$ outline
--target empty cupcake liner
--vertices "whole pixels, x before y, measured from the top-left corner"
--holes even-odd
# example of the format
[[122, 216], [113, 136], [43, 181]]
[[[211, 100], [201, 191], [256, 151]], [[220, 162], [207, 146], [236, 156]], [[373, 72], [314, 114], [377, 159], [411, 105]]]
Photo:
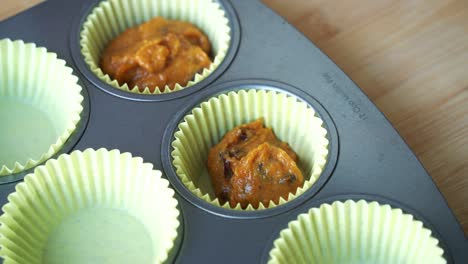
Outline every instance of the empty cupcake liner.
[[9, 39], [1, 39], [0, 44], [0, 125], [2, 129], [0, 140], [0, 177], [20, 172], [36, 166], [52, 156], [60, 149], [74, 131], [80, 119], [80, 114], [83, 109], [81, 104], [83, 100], [81, 93], [82, 88], [77, 84], [78, 78], [73, 75], [70, 67], [65, 66], [65, 61], [57, 58], [57, 54], [48, 52], [45, 48], [37, 47], [32, 43], [25, 44], [22, 40], [13, 41]]
[[153, 164], [144, 163], [141, 158], [133, 157], [128, 153], [121, 154], [118, 150], [109, 151], [105, 149], [94, 150], [88, 149], [83, 152], [75, 151], [69, 155], [65, 154], [47, 161], [45, 165], [37, 167], [33, 174], [28, 174], [23, 182], [16, 186], [16, 191], [8, 196], [8, 202], [2, 209], [4, 213], [0, 218], [0, 255], [6, 263], [13, 263], [162, 263], [167, 260], [178, 234], [177, 230], [180, 224], [178, 220], [179, 212], [173, 190], [169, 188], [169, 182], [161, 177], [161, 172], [153, 169]]
[[[214, 205], [236, 210], [259, 210], [274, 207], [292, 200], [303, 193], [312, 186], [321, 174], [327, 161], [328, 147], [327, 131], [323, 126], [323, 121], [308, 104], [282, 92], [251, 89], [247, 89], [220, 95], [207, 100], [184, 117], [174, 135], [174, 139], [172, 143], [173, 150], [171, 154], [176, 173], [182, 182], [193, 194], [201, 199]], [[250, 204], [244, 209], [238, 204], [232, 209], [228, 203], [220, 204], [219, 199], [215, 197], [206, 165], [209, 149], [219, 142], [224, 134], [238, 125], [248, 123], [262, 117], [265, 126], [271, 128], [280, 140], [288, 143], [297, 154], [299, 158], [298, 165], [304, 176], [304, 185], [296, 190], [296, 193], [290, 193], [287, 200], [280, 198], [278, 205], [271, 201], [267, 204], [260, 203], [257, 209]]]
[[438, 245], [438, 240], [431, 235], [431, 231], [423, 226], [422, 222], [414, 219], [412, 215], [403, 213], [401, 209], [393, 209], [388, 205], [381, 205], [376, 202], [368, 202], [361, 200], [357, 202], [349, 200], [345, 202], [335, 202], [331, 204], [324, 204], [317, 208], [310, 209], [308, 213], [300, 214], [297, 220], [290, 222], [287, 228], [281, 231], [278, 239], [274, 240], [274, 247], [270, 252], [270, 258], [267, 264], [294, 263], [344, 263], [348, 264], [369, 263], [434, 264], [447, 263], [443, 256], [443, 251]]
[[[102, 2], [96, 7], [92, 11], [84, 23], [80, 36], [81, 51], [87, 64], [91, 70], [99, 79], [116, 88], [129, 92], [141, 94], [155, 94], [168, 93], [186, 88], [204, 79], [216, 69], [221, 63], [225, 57], [230, 44], [230, 31], [229, 22], [222, 7], [216, 2], [212, 0], [137, 0], [133, 1], [121, 0], [108, 0]], [[202, 30], [207, 36], [212, 46], [214, 57], [213, 61], [209, 68], [202, 71], [194, 76], [193, 80], [184, 86], [177, 84], [173, 90], [166, 85], [163, 92], [156, 88], [152, 93], [147, 86], [142, 93], [137, 87], [130, 87], [126, 84], [120, 84], [102, 71], [99, 66], [100, 56], [107, 44], [125, 30], [143, 23], [157, 16], [190, 22]]]

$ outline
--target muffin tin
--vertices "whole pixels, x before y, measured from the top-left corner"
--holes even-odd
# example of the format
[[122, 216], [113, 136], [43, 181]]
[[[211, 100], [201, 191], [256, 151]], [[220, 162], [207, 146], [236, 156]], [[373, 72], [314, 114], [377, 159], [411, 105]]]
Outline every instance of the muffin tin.
[[[274, 240], [279, 237], [279, 232], [300, 214], [326, 203], [351, 199], [373, 201], [399, 208], [422, 222], [438, 240], [448, 263], [464, 263], [468, 258], [468, 244], [460, 226], [430, 177], [407, 146], [387, 120], [354, 83], [325, 55], [300, 33], [258, 1], [218, 1], [229, 20], [231, 43], [225, 58], [214, 72], [204, 79], [188, 88], [166, 94], [154, 95], [136, 94], [117, 89], [103, 82], [89, 70], [82, 56], [79, 42], [81, 27], [89, 13], [100, 1], [94, 0], [72, 1], [49, 0], [23, 13], [0, 23], [0, 38], [20, 39], [46, 48], [65, 60], [79, 78], [84, 99], [80, 122], [75, 132], [55, 156], [75, 150], [107, 148], [131, 153], [153, 164], [155, 168], [161, 170], [176, 192], [183, 227], [171, 257], [178, 263], [222, 262], [227, 263], [267, 263]], [[268, 90], [283, 93], [307, 103], [323, 121], [329, 143], [327, 161], [320, 178], [306, 192], [289, 202], [269, 209], [242, 211], [219, 207], [204, 201], [188, 190], [176, 174], [171, 155], [174, 136], [178, 125], [185, 115], [205, 101], [215, 96], [244, 89]], [[20, 173], [0, 178], [0, 204], [6, 204], [8, 194], [14, 192], [16, 184], [32, 169]]]

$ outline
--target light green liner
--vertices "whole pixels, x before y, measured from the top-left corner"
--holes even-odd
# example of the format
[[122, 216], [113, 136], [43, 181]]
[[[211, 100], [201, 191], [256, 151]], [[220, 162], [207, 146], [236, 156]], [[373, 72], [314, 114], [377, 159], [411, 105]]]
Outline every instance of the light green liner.
[[0, 257], [5, 259], [5, 264], [16, 263], [20, 264], [51, 263], [163, 263], [167, 258], [177, 236], [179, 210], [177, 208], [177, 202], [167, 180], [161, 178], [161, 172], [153, 169], [153, 164], [145, 163], [138, 157], [132, 157], [130, 153], [121, 153], [117, 150], [109, 151], [105, 149], [94, 150], [88, 149], [83, 152], [77, 151], [59, 156], [57, 160], [53, 159], [35, 169], [34, 174], [27, 175], [24, 181], [16, 186], [16, 192], [9, 195], [7, 204], [2, 207], [4, 213], [0, 218]]
[[1, 39], [0, 45], [0, 177], [20, 172], [36, 166], [52, 156], [60, 149], [74, 131], [78, 122], [83, 108], [81, 104], [83, 100], [81, 93], [82, 88], [77, 84], [78, 78], [73, 75], [70, 67], [65, 66], [65, 61], [57, 58], [57, 54], [48, 52], [45, 48], [39, 48], [33, 43], [25, 44], [22, 40], [13, 41], [9, 39]]
[[[229, 22], [226, 17], [225, 12], [220, 5], [212, 0], [135, 0], [131, 1], [125, 0], [108, 0], [102, 2], [94, 8], [84, 23], [80, 39], [81, 50], [85, 61], [93, 73], [103, 81], [116, 88], [129, 92], [141, 94], [154, 94], [168, 93], [186, 88], [204, 79], [218, 67], [225, 57], [230, 44], [230, 31]], [[208, 69], [204, 69], [200, 74], [196, 74], [193, 80], [184, 86], [177, 84], [172, 91], [167, 85], [162, 93], [158, 88], [151, 93], [147, 86], [141, 93], [136, 85], [133, 89], [126, 84], [120, 85], [117, 81], [112, 79], [100, 69], [99, 64], [100, 57], [104, 49], [109, 42], [127, 29], [143, 23], [157, 16], [190, 22], [202, 30], [207, 36], [212, 46], [214, 56], [214, 60]]]
[[270, 259], [268, 264], [304, 263], [311, 264], [317, 263], [340, 264], [441, 264], [446, 262], [443, 256], [443, 251], [438, 245], [438, 240], [431, 235], [431, 231], [423, 226], [422, 222], [414, 219], [412, 215], [403, 213], [401, 209], [393, 209], [388, 205], [381, 205], [376, 202], [368, 202], [361, 200], [357, 202], [349, 200], [345, 202], [335, 202], [331, 204], [324, 204], [317, 208], [310, 209], [308, 213], [300, 214], [297, 220], [290, 222], [287, 228], [281, 231], [279, 238], [274, 241], [274, 247], [270, 252]]
[[[186, 116], [178, 126], [178, 131], [174, 134], [175, 139], [172, 143], [173, 150], [171, 154], [173, 158], [173, 164], [179, 177], [185, 186], [195, 195], [201, 199], [214, 205], [236, 210], [259, 210], [278, 206], [272, 201], [267, 204], [260, 203], [259, 208], [255, 209], [252, 205], [248, 205], [246, 209], [242, 209], [239, 203], [234, 209], [227, 203], [221, 204], [214, 194], [207, 168], [207, 160], [209, 149], [218, 143], [226, 132], [241, 124], [250, 122], [263, 117], [265, 126], [271, 128], [279, 139], [288, 143], [297, 154], [300, 160], [298, 165], [303, 173], [305, 181], [303, 187], [297, 189], [296, 193], [290, 193], [287, 200], [291, 201], [311, 187], [321, 174], [326, 163], [328, 152], [327, 130], [323, 127], [323, 122], [311, 107], [296, 98], [280, 92], [262, 90], [246, 89], [214, 97], [203, 103]], [[288, 202], [281, 197], [278, 204], [283, 204]]]

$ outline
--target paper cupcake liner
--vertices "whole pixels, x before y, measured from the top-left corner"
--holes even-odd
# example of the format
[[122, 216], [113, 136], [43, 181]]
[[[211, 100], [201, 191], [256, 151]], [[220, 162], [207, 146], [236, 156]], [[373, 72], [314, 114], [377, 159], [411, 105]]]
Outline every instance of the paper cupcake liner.
[[26, 44], [22, 41], [13, 41], [3, 38], [0, 42], [0, 125], [2, 130], [0, 140], [0, 176], [10, 175], [34, 167], [54, 155], [63, 145], [75, 129], [77, 124], [80, 120], [80, 114], [83, 110], [82, 103], [81, 87], [77, 84], [78, 78], [73, 75], [70, 67], [65, 66], [65, 61], [57, 58], [57, 54], [48, 52], [45, 48], [39, 48], [33, 43]]
[[[81, 50], [86, 63], [94, 74], [103, 81], [116, 88], [129, 92], [141, 94], [155, 94], [168, 93], [186, 88], [204, 79], [218, 67], [225, 57], [230, 44], [230, 31], [229, 22], [220, 4], [210, 0], [137, 0], [133, 1], [123, 0], [108, 0], [102, 2], [96, 7], [91, 12], [84, 24], [80, 39]], [[192, 80], [187, 85], [183, 86], [176, 84], [175, 88], [171, 90], [169, 86], [165, 86], [163, 93], [157, 88], [152, 93], [147, 86], [141, 93], [136, 85], [133, 89], [126, 84], [120, 85], [117, 81], [112, 79], [100, 69], [99, 62], [102, 52], [107, 44], [125, 30], [143, 23], [157, 16], [190, 22], [202, 30], [207, 36], [212, 46], [214, 57], [213, 61], [208, 69], [205, 68], [201, 73], [197, 73]]]
[[231, 92], [214, 97], [203, 103], [186, 116], [178, 126], [178, 130], [174, 135], [172, 158], [176, 173], [186, 187], [195, 195], [201, 199], [214, 205], [236, 210], [255, 210], [269, 208], [277, 206], [272, 200], [267, 204], [260, 203], [257, 209], [250, 204], [244, 209], [238, 204], [233, 209], [228, 203], [220, 204], [219, 199], [215, 197], [206, 165], [209, 149], [218, 143], [224, 134], [238, 125], [247, 123], [263, 117], [265, 126], [271, 128], [280, 140], [288, 143], [297, 154], [299, 158], [298, 165], [304, 176], [304, 185], [298, 188], [295, 193], [290, 193], [287, 200], [280, 198], [278, 204], [283, 204], [294, 199], [311, 187], [321, 174], [325, 166], [328, 154], [328, 145], [327, 132], [323, 125], [322, 119], [317, 116], [314, 110], [304, 102], [300, 101], [296, 98], [280, 92], [250, 89]]
[[287, 228], [281, 231], [279, 238], [274, 241], [274, 247], [270, 252], [270, 259], [268, 264], [293, 263], [327, 263], [331, 264], [338, 263], [368, 263], [391, 264], [395, 263], [422, 264], [432, 264], [447, 263], [443, 256], [443, 251], [438, 245], [438, 240], [431, 236], [431, 231], [423, 227], [423, 223], [414, 219], [412, 215], [403, 213], [401, 209], [393, 209], [388, 205], [381, 205], [376, 202], [367, 202], [362, 200], [357, 202], [349, 200], [345, 202], [335, 202], [331, 204], [324, 204], [317, 208], [310, 209], [308, 213], [300, 214], [297, 220], [290, 222]]
[[177, 236], [177, 230], [179, 226], [177, 202], [167, 180], [161, 178], [161, 172], [153, 169], [153, 164], [144, 163], [141, 158], [133, 157], [128, 153], [121, 154], [118, 150], [109, 151], [105, 149], [94, 150], [88, 149], [83, 152], [75, 151], [68, 155], [62, 155], [35, 169], [34, 174], [27, 175], [24, 181], [16, 186], [16, 192], [9, 195], [7, 204], [2, 207], [4, 213], [0, 218], [0, 257], [4, 258], [5, 263], [152, 263], [163, 263], [167, 258]]

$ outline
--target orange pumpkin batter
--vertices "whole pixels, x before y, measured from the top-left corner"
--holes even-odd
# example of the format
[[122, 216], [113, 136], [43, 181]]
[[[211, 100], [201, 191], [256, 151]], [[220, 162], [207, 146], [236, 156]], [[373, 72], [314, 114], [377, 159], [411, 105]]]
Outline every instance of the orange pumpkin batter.
[[262, 118], [250, 123], [238, 126], [224, 135], [221, 141], [210, 150], [207, 162], [208, 169], [216, 197], [223, 203], [228, 201], [232, 207], [240, 203], [242, 208], [246, 208], [250, 203], [257, 209], [261, 201], [266, 206], [270, 200], [278, 203], [280, 197], [287, 199], [290, 192], [294, 193], [298, 187], [302, 186], [304, 181], [303, 176], [296, 163], [298, 158], [288, 144], [277, 139], [272, 130], [263, 126]]
[[183, 86], [193, 79], [195, 74], [210, 66], [211, 62], [209, 55], [211, 51], [211, 46], [206, 35], [193, 25], [184, 21], [167, 20], [161, 17], [157, 17], [136, 27], [127, 30], [110, 42], [103, 52], [100, 63], [102, 70], [121, 85], [125, 83], [131, 88], [137, 85], [141, 93], [147, 86], [152, 93], [157, 87], [161, 92], [167, 84], [172, 90], [177, 83]]

